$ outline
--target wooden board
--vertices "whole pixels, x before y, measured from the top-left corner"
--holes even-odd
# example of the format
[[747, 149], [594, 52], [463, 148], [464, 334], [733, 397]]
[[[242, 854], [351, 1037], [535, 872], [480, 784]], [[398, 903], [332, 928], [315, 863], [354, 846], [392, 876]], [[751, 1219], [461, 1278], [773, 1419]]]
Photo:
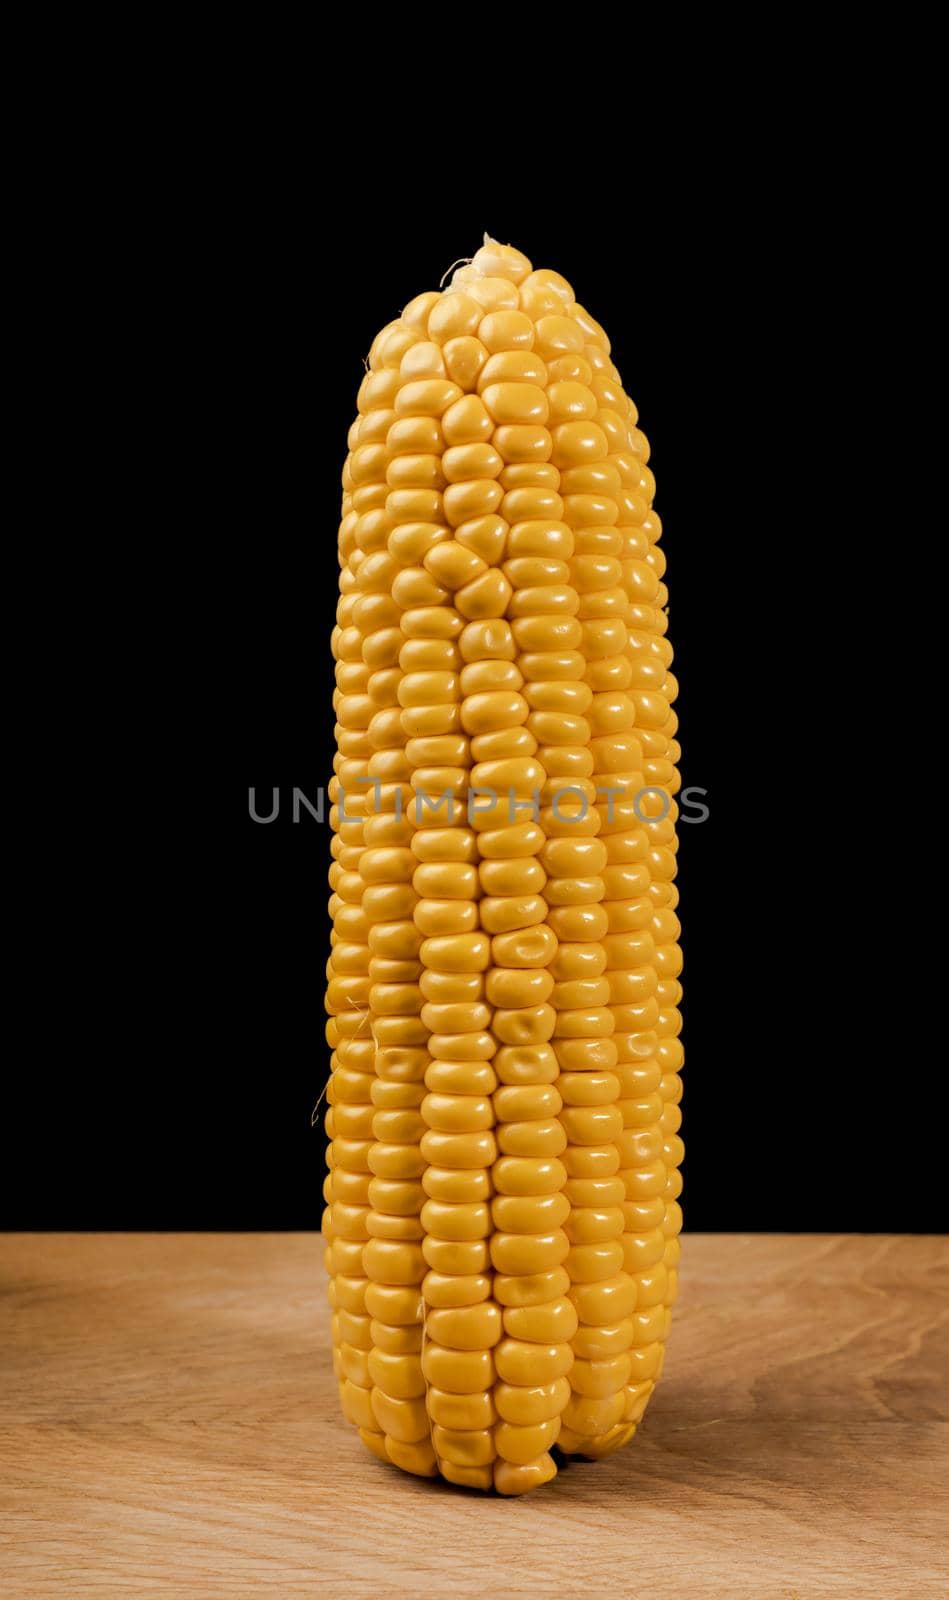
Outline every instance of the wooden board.
[[947, 1243], [935, 1237], [690, 1236], [684, 1241], [683, 1289], [662, 1384], [632, 1445], [608, 1462], [571, 1466], [540, 1493], [512, 1502], [409, 1478], [373, 1460], [340, 1416], [332, 1373], [320, 1243], [315, 1235], [23, 1235], [0, 1238], [0, 1591], [6, 1600], [173, 1597], [191, 1600], [334, 1595], [346, 1600], [608, 1596], [631, 1600], [810, 1600], [826, 1596], [881, 1600], [927, 1600], [947, 1593]]

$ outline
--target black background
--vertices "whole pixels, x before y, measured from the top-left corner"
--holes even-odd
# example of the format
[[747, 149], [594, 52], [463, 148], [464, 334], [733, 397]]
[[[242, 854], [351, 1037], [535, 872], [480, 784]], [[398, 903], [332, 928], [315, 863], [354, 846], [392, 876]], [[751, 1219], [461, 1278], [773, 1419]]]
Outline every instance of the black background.
[[[154, 452], [128, 513], [139, 562], [115, 575], [123, 631], [151, 656], [144, 689], [126, 681], [125, 650], [106, 652], [102, 692], [87, 708], [97, 801], [57, 819], [58, 872], [31, 937], [46, 980], [29, 1050], [9, 1082], [0, 1223], [9, 1228], [315, 1228], [321, 1213], [322, 1131], [310, 1119], [328, 1073], [322, 1010], [329, 833], [306, 813], [292, 824], [292, 786], [311, 796], [330, 774], [333, 617], [340, 471], [363, 360], [376, 329], [490, 232], [564, 274], [611, 336], [615, 358], [651, 443], [669, 572], [685, 783], [706, 788], [710, 820], [681, 829], [680, 881], [685, 957], [685, 1215], [688, 1228], [911, 1230], [937, 1226], [933, 1167], [909, 1147], [910, 1112], [899, 1084], [913, 1047], [885, 973], [899, 918], [889, 903], [865, 961], [849, 954], [866, 912], [858, 893], [894, 841], [887, 829], [868, 860], [858, 840], [864, 823], [840, 779], [862, 707], [861, 664], [839, 641], [852, 599], [848, 518], [834, 482], [843, 417], [860, 408], [866, 376], [838, 348], [849, 290], [822, 213], [803, 218], [792, 178], [774, 198], [708, 170], [667, 185], [661, 210], [649, 188], [625, 173], [589, 209], [482, 189], [451, 207], [437, 190], [352, 205], [345, 187], [313, 208], [268, 174], [239, 187], [196, 185], [155, 240], [148, 302], [129, 305], [130, 362], [145, 369]], [[267, 827], [249, 818], [249, 785], [265, 814], [276, 785], [281, 814]]]

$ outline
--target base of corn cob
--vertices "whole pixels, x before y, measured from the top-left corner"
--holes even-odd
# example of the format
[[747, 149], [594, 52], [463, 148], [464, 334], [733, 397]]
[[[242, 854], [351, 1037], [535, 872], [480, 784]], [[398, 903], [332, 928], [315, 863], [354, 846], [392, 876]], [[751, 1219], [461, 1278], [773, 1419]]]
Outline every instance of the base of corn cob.
[[411, 1472], [517, 1495], [550, 1480], [564, 1455], [599, 1459], [632, 1437], [660, 1373], [678, 1264], [681, 1062], [675, 870], [676, 721], [661, 550], [647, 446], [599, 325], [577, 302], [567, 280], [489, 238], [443, 291], [421, 294], [373, 342], [343, 474], [333, 808], [332, 939], [327, 991], [331, 1056], [325, 1222], [336, 1372], [344, 1411], [372, 1453]]

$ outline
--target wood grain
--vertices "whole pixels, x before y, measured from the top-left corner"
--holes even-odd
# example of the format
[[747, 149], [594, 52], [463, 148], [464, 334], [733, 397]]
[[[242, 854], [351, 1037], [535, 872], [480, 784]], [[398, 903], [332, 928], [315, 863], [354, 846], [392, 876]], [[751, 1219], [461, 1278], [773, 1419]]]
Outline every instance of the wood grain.
[[928, 1600], [947, 1591], [947, 1247], [937, 1237], [688, 1236], [684, 1242], [683, 1287], [664, 1379], [635, 1441], [611, 1461], [571, 1466], [539, 1494], [509, 1502], [407, 1477], [373, 1460], [340, 1416], [331, 1370], [321, 1251], [316, 1235], [10, 1235], [0, 1241], [0, 1589], [6, 1600], [176, 1597], [197, 1600], [337, 1595], [353, 1600], [405, 1597], [620, 1596], [625, 1600], [810, 1600], [826, 1596], [882, 1600]]

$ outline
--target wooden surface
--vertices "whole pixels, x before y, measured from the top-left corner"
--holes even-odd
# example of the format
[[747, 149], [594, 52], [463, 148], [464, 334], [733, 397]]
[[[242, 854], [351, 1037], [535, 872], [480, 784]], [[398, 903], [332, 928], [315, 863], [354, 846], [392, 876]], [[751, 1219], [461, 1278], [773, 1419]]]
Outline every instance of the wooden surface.
[[0, 1239], [0, 1592], [6, 1600], [179, 1597], [338, 1596], [343, 1600], [437, 1597], [620, 1597], [624, 1600], [811, 1600], [821, 1596], [922, 1600], [947, 1593], [947, 1242], [933, 1237], [689, 1236], [684, 1241], [682, 1294], [663, 1381], [635, 1440], [611, 1461], [571, 1466], [543, 1491], [515, 1502], [409, 1478], [373, 1460], [340, 1416], [331, 1370], [321, 1251], [315, 1235], [11, 1235]]

